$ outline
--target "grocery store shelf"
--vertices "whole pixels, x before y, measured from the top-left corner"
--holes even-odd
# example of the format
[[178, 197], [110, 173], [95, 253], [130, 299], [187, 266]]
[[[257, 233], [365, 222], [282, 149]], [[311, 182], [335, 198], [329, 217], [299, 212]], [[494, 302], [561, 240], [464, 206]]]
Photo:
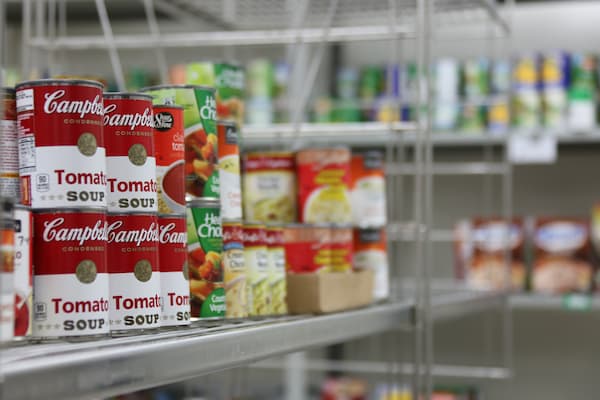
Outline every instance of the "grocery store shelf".
[[512, 294], [510, 297], [510, 304], [513, 309], [522, 310], [553, 311], [559, 310], [570, 311], [596, 311], [600, 310], [600, 296], [588, 295], [568, 295], [564, 296], [556, 295], [547, 295], [527, 293], [528, 294]]
[[38, 37], [31, 40], [30, 45], [34, 47], [49, 50], [68, 50], [72, 51], [96, 49], [108, 49], [114, 45], [117, 49], [146, 49], [167, 48], [208, 47], [260, 45], [282, 45], [300, 43], [317, 43], [325, 41], [330, 43], [356, 41], [393, 40], [399, 37], [410, 37], [415, 36], [413, 30], [402, 26], [397, 26], [393, 28], [383, 25], [374, 26], [334, 27], [329, 29], [319, 28], [234, 31], [214, 31], [175, 33], [165, 33], [155, 37], [144, 34], [115, 35], [113, 43], [107, 42], [103, 36], [79, 36], [61, 37], [54, 39]]
[[[399, 374], [409, 375], [414, 373], [414, 365], [407, 363], [389, 363], [373, 361], [366, 361], [344, 360], [339, 361], [319, 359], [314, 359], [310, 360], [306, 360], [303, 364], [306, 369], [311, 371], [326, 372], [332, 371], [355, 374], [370, 374], [374, 375], [385, 374]], [[502, 380], [511, 378], [511, 374], [509, 369], [500, 367], [476, 366], [448, 365], [434, 364], [431, 369], [432, 376], [444, 378], [478, 379], [495, 380]], [[255, 368], [270, 369], [279, 369], [284, 367], [282, 360], [265, 360], [251, 365]]]
[[499, 308], [506, 304], [508, 297], [506, 292], [498, 291], [477, 291], [471, 290], [469, 291], [462, 291], [454, 293], [434, 293], [432, 300], [432, 319], [435, 321], [443, 321], [453, 319], [457, 319], [471, 314], [475, 314], [495, 308]]
[[[434, 163], [431, 167], [431, 173], [434, 175], [483, 175], [494, 174], [503, 175], [511, 172], [510, 166], [504, 163], [482, 162], [455, 162], [451, 163]], [[419, 171], [414, 164], [388, 164], [386, 167], [386, 173], [390, 175], [416, 175]], [[425, 172], [422, 168], [420, 172], [423, 173]]]
[[5, 397], [16, 400], [27, 399], [95, 399], [178, 381], [248, 363], [276, 355], [328, 344], [336, 343], [389, 330], [409, 322], [412, 314], [412, 302], [405, 301], [373, 306], [357, 310], [322, 316], [293, 317], [219, 326], [211, 328], [192, 328], [133, 337], [110, 339], [81, 343], [54, 343], [17, 347], [0, 350], [0, 368], [4, 381], [1, 388]]

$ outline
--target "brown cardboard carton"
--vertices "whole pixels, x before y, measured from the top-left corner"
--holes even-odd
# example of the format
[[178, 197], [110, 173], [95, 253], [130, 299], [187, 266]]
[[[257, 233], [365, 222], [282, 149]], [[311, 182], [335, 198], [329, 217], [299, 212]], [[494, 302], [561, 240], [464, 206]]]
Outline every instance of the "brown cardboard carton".
[[373, 283], [374, 277], [371, 269], [349, 273], [321, 273], [287, 274], [287, 301], [290, 314], [306, 314], [315, 313], [319, 314], [340, 311], [368, 305], [373, 302]]

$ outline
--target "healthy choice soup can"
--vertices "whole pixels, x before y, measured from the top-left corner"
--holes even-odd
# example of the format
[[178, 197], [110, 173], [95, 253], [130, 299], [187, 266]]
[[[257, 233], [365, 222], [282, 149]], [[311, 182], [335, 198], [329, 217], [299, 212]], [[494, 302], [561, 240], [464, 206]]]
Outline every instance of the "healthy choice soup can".
[[97, 335], [106, 335], [109, 331], [109, 279], [107, 271], [107, 244], [106, 215], [103, 210], [34, 211], [33, 220], [34, 231], [33, 238], [33, 268], [34, 272], [33, 285], [34, 312], [33, 323], [33, 336], [39, 338], [49, 338]]
[[158, 212], [162, 215], [181, 215], [185, 213], [184, 135], [183, 122], [183, 107], [171, 105], [154, 105], [154, 139], [156, 159], [156, 176], [158, 187]]
[[209, 87], [190, 85], [166, 85], [146, 88], [141, 90], [153, 96], [153, 104], [164, 104], [183, 106], [184, 144], [186, 198], [190, 200], [198, 198], [219, 198], [220, 194], [218, 163], [218, 141], [216, 127], [216, 113], [215, 90]]
[[103, 133], [103, 122], [104, 108], [101, 82], [78, 80], [40, 80], [20, 83], [16, 88], [16, 98], [19, 144], [19, 171], [21, 182], [21, 199], [23, 204], [36, 209], [70, 208], [74, 209], [107, 207], [106, 190], [106, 154]]
[[191, 314], [192, 320], [205, 319], [224, 318], [226, 309], [225, 292], [223, 280], [223, 266], [222, 261], [223, 241], [219, 200], [196, 200], [188, 203], [187, 214], [187, 250], [191, 305]]
[[153, 121], [152, 98], [148, 95], [133, 93], [104, 93], [104, 135], [106, 146], [107, 181], [108, 185], [107, 195], [108, 207], [108, 212], [119, 213], [129, 212], [146, 213], [157, 212], [157, 195], [156, 168]]

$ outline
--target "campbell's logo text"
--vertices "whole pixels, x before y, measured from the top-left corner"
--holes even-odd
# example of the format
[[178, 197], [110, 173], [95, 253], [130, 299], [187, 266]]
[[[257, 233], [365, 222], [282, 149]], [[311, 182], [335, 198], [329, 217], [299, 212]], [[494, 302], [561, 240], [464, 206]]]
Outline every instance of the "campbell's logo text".
[[44, 230], [42, 236], [45, 242], [51, 242], [55, 241], [66, 242], [76, 242], [80, 245], [82, 245], [87, 241], [103, 241], [107, 239], [105, 222], [101, 220], [97, 220], [93, 226], [63, 227], [66, 218], [59, 217], [52, 220], [44, 222]]
[[140, 246], [143, 242], [157, 242], [159, 237], [158, 228], [158, 224], [154, 221], [146, 228], [126, 230], [125, 229], [121, 230], [124, 224], [121, 220], [110, 223], [107, 228], [107, 243], [135, 243], [136, 246]]
[[104, 108], [101, 96], [97, 95], [92, 100], [88, 99], [78, 100], [60, 100], [65, 97], [66, 93], [65, 89], [60, 89], [53, 92], [45, 94], [44, 111], [47, 114], [52, 114], [56, 113], [63, 114], [78, 114], [80, 118], [82, 118], [89, 114], [100, 116], [104, 116]]
[[133, 113], [123, 114], [115, 112], [117, 108], [117, 104], [109, 104], [104, 109], [104, 115], [103, 122], [104, 126], [113, 126], [126, 127], [131, 130], [134, 130], [139, 127], [154, 128], [154, 120], [152, 111], [149, 107], [144, 109], [143, 113]]
[[177, 225], [174, 223], [169, 223], [160, 227], [159, 240], [160, 244], [187, 244], [187, 236], [186, 232], [176, 231]]

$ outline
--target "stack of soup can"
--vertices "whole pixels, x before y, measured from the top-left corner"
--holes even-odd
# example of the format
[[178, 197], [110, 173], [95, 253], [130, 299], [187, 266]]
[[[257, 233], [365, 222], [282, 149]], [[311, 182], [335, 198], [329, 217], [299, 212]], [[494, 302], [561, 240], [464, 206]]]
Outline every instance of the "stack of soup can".
[[159, 260], [159, 227], [157, 213], [157, 192], [152, 100], [148, 95], [128, 93], [104, 93], [104, 135], [107, 152], [107, 194], [108, 210], [106, 234], [110, 297], [110, 327], [113, 334], [127, 333], [133, 331], [158, 328], [161, 322], [161, 298]]
[[34, 296], [32, 329], [34, 336], [44, 338], [91, 335], [106, 335], [109, 331], [109, 277], [107, 271], [107, 194], [106, 152], [103, 131], [104, 104], [101, 84], [93, 81], [73, 80], [40, 80], [20, 83], [16, 88], [19, 147], [19, 164], [22, 203], [33, 210], [33, 236]]
[[200, 320], [224, 318], [226, 309], [225, 290], [223, 279], [223, 237], [221, 219], [221, 197], [218, 144], [216, 120], [215, 90], [207, 87], [189, 85], [154, 86], [142, 90], [152, 96], [154, 104], [177, 105], [183, 107], [183, 120], [184, 136], [183, 140], [184, 158], [183, 170], [185, 187], [187, 238], [187, 267], [189, 280], [191, 320]]

